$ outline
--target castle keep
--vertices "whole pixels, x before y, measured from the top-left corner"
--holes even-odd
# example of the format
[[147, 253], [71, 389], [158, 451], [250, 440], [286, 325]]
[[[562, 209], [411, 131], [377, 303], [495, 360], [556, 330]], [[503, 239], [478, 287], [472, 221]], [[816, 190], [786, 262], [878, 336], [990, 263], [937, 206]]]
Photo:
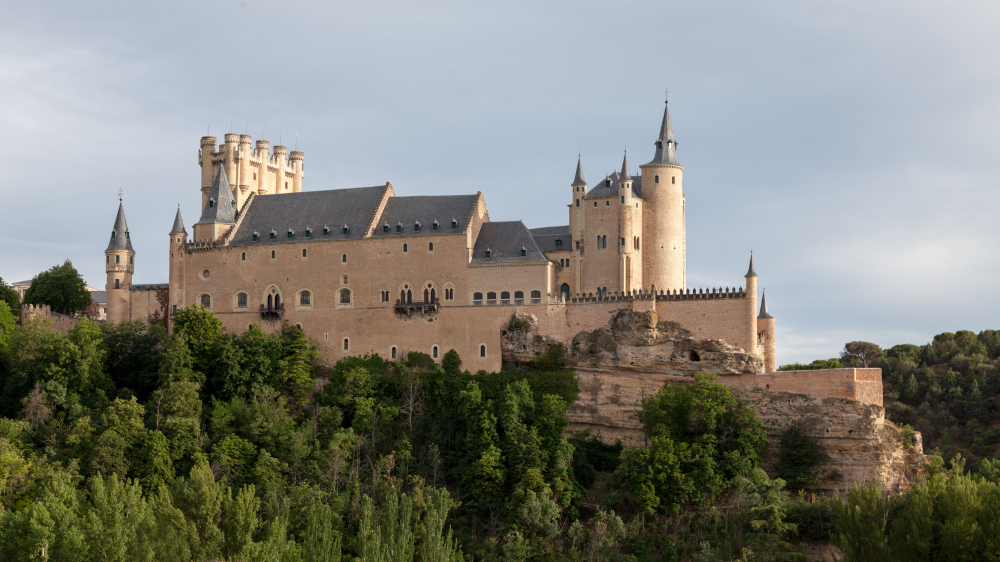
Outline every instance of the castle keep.
[[169, 237], [169, 284], [132, 286], [135, 256], [121, 204], [106, 252], [108, 321], [155, 317], [195, 304], [211, 309], [229, 331], [241, 331], [255, 323], [274, 330], [284, 321], [302, 328], [319, 346], [323, 359], [331, 363], [344, 356], [376, 353], [391, 359], [410, 351], [421, 351], [436, 359], [454, 348], [470, 370], [499, 370], [501, 363], [501, 334], [515, 311], [537, 318], [537, 334], [562, 340], [605, 325], [616, 310], [652, 311], [662, 320], [673, 321], [702, 339], [722, 339], [761, 359], [766, 373], [776, 368], [775, 325], [762, 296], [759, 310], [753, 258], [743, 279], [726, 288], [690, 288], [686, 280], [685, 202], [683, 176], [668, 110], [665, 106], [652, 159], [634, 169], [625, 156], [620, 169], [589, 186], [579, 162], [569, 186], [568, 225], [529, 229], [519, 221], [491, 221], [483, 193], [453, 196], [396, 196], [392, 184], [303, 192], [304, 154], [258, 140], [252, 149], [250, 135], [227, 134], [220, 146], [215, 137], [202, 137], [199, 155], [202, 212], [190, 237], [178, 209]]

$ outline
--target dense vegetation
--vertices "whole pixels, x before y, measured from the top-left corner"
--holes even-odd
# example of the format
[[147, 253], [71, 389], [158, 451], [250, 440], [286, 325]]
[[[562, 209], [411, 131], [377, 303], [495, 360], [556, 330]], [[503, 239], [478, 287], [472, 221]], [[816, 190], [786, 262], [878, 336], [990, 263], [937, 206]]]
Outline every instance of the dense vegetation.
[[69, 260], [37, 275], [25, 293], [22, 301], [26, 304], [49, 305], [52, 311], [69, 315], [74, 315], [87, 309], [92, 303], [90, 293], [87, 289], [82, 277]]

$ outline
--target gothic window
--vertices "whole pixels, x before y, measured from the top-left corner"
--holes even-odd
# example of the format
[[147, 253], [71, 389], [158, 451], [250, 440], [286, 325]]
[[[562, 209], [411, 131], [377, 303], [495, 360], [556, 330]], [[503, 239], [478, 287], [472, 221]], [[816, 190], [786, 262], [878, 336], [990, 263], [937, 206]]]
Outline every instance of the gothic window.
[[269, 310], [269, 311], [273, 309], [273, 302], [272, 295], [268, 295], [267, 300], [267, 310]]
[[242, 308], [247, 308], [247, 293], [239, 293], [237, 296], [237, 307]]
[[538, 290], [533, 290], [530, 295], [531, 297], [531, 304], [540, 304], [541, 300], [541, 292]]
[[311, 295], [310, 291], [304, 291], [306, 290], [300, 292], [300, 306], [307, 306], [311, 305]]
[[347, 338], [346, 337], [343, 341], [343, 345], [344, 351], [348, 351], [349, 349], [349, 339]]
[[344, 254], [342, 256], [342, 263], [347, 263], [347, 256], [348, 255]]
[[276, 294], [274, 298], [274, 303], [275, 309], [281, 309], [281, 296]]
[[432, 251], [431, 252], [434, 250], [434, 246], [433, 242], [430, 242], [428, 246], [428, 251]]
[[389, 291], [382, 290], [384, 291], [380, 291], [381, 301], [382, 302], [389, 302]]
[[210, 308], [211, 306], [211, 299], [210, 295], [206, 294], [202, 294], [200, 298], [200, 304], [206, 308]]
[[340, 304], [351, 304], [351, 291], [348, 289], [341, 289], [340, 292]]
[[654, 179], [654, 183], [659, 183], [659, 177], [657, 174]]
[[241, 261], [245, 261], [246, 259], [246, 253], [244, 252], [242, 252], [241, 257]]

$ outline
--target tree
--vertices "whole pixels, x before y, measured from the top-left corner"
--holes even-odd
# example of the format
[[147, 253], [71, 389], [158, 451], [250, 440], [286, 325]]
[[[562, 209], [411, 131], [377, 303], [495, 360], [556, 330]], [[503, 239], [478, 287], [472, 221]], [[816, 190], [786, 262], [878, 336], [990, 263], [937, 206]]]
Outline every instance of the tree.
[[816, 488], [820, 480], [827, 477], [827, 473], [818, 469], [830, 461], [830, 457], [826, 450], [816, 437], [807, 435], [798, 423], [793, 423], [781, 434], [779, 442], [779, 459], [776, 466], [777, 474], [790, 485], [811, 489]]
[[161, 348], [166, 335], [160, 326], [151, 325], [144, 320], [116, 322], [103, 325], [104, 346], [107, 350], [106, 371], [118, 389], [126, 388], [134, 392], [140, 401], [145, 401], [151, 392], [156, 388], [159, 376], [158, 372], [162, 355]]
[[192, 305], [178, 311], [173, 320], [175, 332], [185, 339], [188, 348], [194, 359], [194, 369], [199, 372], [210, 373], [217, 357], [215, 348], [222, 336], [222, 322], [203, 306]]
[[16, 290], [10, 285], [5, 282], [0, 277], [0, 302], [5, 302], [10, 310], [19, 310], [21, 305], [20, 296]]
[[883, 351], [878, 345], [873, 343], [860, 341], [846, 343], [841, 355], [841, 362], [844, 366], [851, 367], [862, 367], [867, 368], [877, 363], [883, 356]]
[[70, 315], [74, 315], [82, 311], [92, 302], [90, 294], [82, 277], [68, 259], [62, 265], [58, 265], [36, 276], [24, 296], [24, 304], [49, 305], [53, 311]]
[[112, 475], [106, 480], [99, 474], [93, 478], [90, 488], [90, 502], [84, 518], [87, 541], [90, 551], [96, 560], [115, 562], [125, 562], [137, 559], [136, 552], [138, 533], [145, 524], [149, 513], [148, 506], [142, 495], [141, 486], [136, 482]]

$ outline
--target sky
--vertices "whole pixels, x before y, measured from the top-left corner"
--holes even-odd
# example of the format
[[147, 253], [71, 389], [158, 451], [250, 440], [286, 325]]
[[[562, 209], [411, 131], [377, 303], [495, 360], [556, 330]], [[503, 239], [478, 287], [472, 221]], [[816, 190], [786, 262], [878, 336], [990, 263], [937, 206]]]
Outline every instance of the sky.
[[923, 344], [942, 331], [1000, 329], [1000, 299], [991, 298], [990, 286], [1000, 273], [1000, 189], [1000, 3], [958, 1], [718, 2], [276, 2], [203, 0], [198, 2], [3, 2], [0, 12], [0, 278], [20, 282], [69, 258], [92, 286], [104, 288], [103, 256], [122, 191], [136, 262], [135, 283], [166, 282], [168, 233], [178, 204], [189, 228], [200, 216], [199, 138], [242, 132], [305, 151], [305, 191], [392, 183], [398, 196], [484, 192], [491, 220], [523, 220], [530, 228], [566, 224], [577, 154], [592, 185], [620, 166], [627, 148], [633, 168], [652, 158], [666, 90], [685, 181], [689, 287], [742, 286], [750, 252], [777, 326], [779, 364], [836, 356], [848, 340]]

